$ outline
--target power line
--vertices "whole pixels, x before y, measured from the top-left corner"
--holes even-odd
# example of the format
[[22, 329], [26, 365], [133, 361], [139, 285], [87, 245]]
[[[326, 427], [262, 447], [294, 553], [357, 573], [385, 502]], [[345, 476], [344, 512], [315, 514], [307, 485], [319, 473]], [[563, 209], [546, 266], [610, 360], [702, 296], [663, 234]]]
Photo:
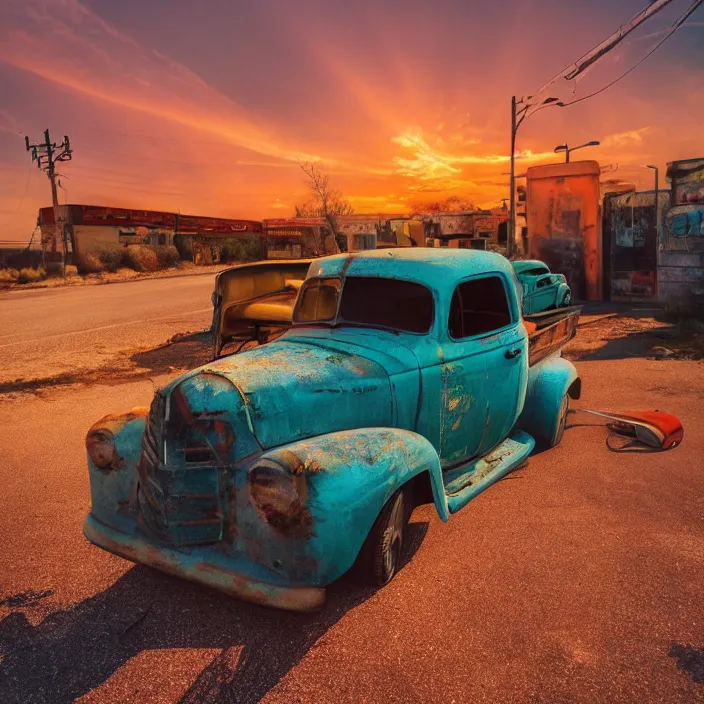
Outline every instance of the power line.
[[558, 103], [560, 107], [566, 107], [581, 102], [604, 92], [630, 74], [643, 63], [673, 35], [691, 15], [704, 1], [704, 0], [696, 0], [690, 7], [671, 27], [667, 34], [647, 53], [635, 64], [625, 72], [605, 86], [594, 92], [566, 103]]
[[592, 65], [610, 51], [627, 36], [647, 20], [670, 4], [673, 0], [649, 0], [648, 7], [641, 11], [620, 27], [606, 39], [581, 56], [578, 60], [548, 81], [533, 97], [541, 95], [560, 79], [573, 80], [583, 73]]

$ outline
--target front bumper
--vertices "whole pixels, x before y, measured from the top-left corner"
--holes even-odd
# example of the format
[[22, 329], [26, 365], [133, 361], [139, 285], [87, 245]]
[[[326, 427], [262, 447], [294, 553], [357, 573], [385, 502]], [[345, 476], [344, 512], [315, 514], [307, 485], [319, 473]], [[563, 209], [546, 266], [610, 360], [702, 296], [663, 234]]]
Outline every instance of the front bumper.
[[[249, 602], [294, 611], [309, 611], [321, 608], [325, 600], [325, 588], [305, 585], [288, 585], [282, 582], [278, 584], [266, 581], [247, 573], [248, 561], [243, 558], [230, 558], [222, 552], [217, 553], [211, 549], [197, 547], [182, 551], [155, 542], [139, 532], [127, 532], [105, 525], [89, 513], [83, 527], [84, 536], [93, 544], [130, 561], [145, 564], [170, 574], [214, 588]], [[236, 569], [225, 566], [221, 562], [231, 562]]]

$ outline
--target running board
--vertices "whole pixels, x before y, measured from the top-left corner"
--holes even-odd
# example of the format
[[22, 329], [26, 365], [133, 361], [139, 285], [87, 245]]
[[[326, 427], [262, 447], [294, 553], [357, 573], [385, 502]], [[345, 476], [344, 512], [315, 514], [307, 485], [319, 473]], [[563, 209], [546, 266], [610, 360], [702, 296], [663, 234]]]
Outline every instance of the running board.
[[507, 439], [488, 455], [452, 470], [443, 473], [443, 478], [449, 513], [455, 513], [461, 509], [472, 499], [501, 478], [522, 464], [528, 457], [534, 448], [535, 440], [529, 435], [522, 431], [517, 431], [513, 436]]

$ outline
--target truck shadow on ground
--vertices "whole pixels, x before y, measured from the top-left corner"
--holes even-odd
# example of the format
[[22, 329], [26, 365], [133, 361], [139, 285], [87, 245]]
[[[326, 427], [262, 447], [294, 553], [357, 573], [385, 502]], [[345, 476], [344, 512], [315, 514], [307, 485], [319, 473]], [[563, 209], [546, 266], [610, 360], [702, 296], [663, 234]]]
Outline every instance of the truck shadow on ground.
[[[285, 676], [314, 646], [325, 645], [320, 639], [348, 612], [374, 595], [377, 589], [357, 587], [344, 577], [329, 588], [327, 602], [321, 611], [307, 614], [288, 613], [251, 605], [138, 565], [128, 571], [106, 590], [69, 608], [54, 612], [34, 627], [22, 610], [14, 611], [0, 623], [0, 698], [3, 703], [45, 702], [55, 704], [73, 701], [104, 683], [126, 663], [144, 650], [180, 648], [220, 649], [220, 653], [198, 676], [181, 700], [186, 703], [257, 702]], [[428, 522], [412, 522], [409, 526], [409, 538], [404, 567], [419, 548], [428, 529]], [[134, 687], [137, 700], [145, 696], [144, 689], [137, 682]]]
[[192, 369], [207, 363], [212, 359], [213, 351], [213, 339], [210, 332], [199, 332], [176, 336], [163, 345], [152, 349], [135, 353], [130, 357], [130, 361], [137, 365], [141, 372], [154, 375], [167, 374], [175, 370], [183, 370]]

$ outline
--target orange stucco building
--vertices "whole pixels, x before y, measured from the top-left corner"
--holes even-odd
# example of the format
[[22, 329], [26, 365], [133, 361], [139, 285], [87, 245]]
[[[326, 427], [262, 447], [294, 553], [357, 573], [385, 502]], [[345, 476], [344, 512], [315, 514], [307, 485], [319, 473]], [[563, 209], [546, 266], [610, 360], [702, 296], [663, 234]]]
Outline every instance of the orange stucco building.
[[603, 299], [600, 197], [600, 167], [598, 162], [589, 160], [532, 167], [527, 170], [526, 211], [528, 235], [528, 254], [530, 258], [540, 259], [548, 264], [553, 271], [565, 274], [574, 294], [578, 298], [594, 301]]

